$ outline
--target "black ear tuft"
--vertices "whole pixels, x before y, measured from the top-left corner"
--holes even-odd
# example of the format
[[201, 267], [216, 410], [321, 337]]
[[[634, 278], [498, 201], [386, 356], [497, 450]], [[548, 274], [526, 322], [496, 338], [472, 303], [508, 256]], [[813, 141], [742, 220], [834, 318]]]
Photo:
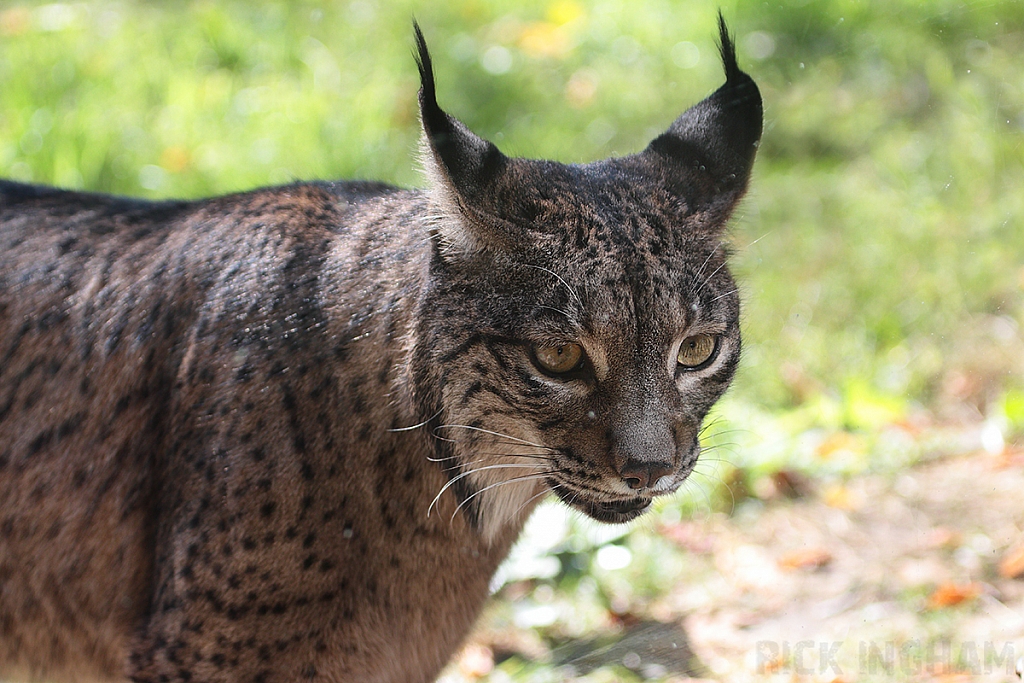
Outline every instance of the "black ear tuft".
[[666, 132], [653, 141], [644, 154], [649, 159], [659, 159], [661, 165], [668, 166], [670, 181], [691, 205], [719, 200], [725, 195], [734, 195], [732, 202], [745, 190], [761, 134], [763, 117], [761, 95], [753, 79], [738, 67], [734, 43], [721, 12], [719, 18], [719, 47], [727, 81], [716, 92], [681, 115]]
[[735, 44], [730, 35], [723, 15], [720, 10], [718, 17], [719, 37], [719, 49], [725, 72], [727, 82], [734, 81], [741, 79], [746, 75], [738, 67], [735, 49]]
[[490, 185], [505, 166], [507, 160], [494, 145], [474, 134], [463, 124], [443, 111], [437, 104], [435, 83], [432, 62], [424, 37], [418, 23], [413, 23], [417, 47], [416, 59], [421, 80], [421, 88], [419, 94], [420, 113], [425, 136], [439, 169], [455, 191], [466, 201], [473, 202], [486, 194]]
[[[415, 58], [421, 81], [421, 88], [419, 96], [421, 115], [424, 122], [424, 126], [435, 130], [442, 128], [445, 124], [446, 115], [437, 104], [435, 83], [432, 62], [426, 42], [418, 22], [414, 21], [413, 25], [417, 49]], [[427, 119], [430, 119], [430, 125], [427, 124]]]
[[727, 92], [730, 98], [723, 102], [723, 112], [732, 118], [733, 132], [740, 137], [740, 152], [744, 144], [750, 153], [750, 164], [753, 160], [753, 155], [759, 142], [763, 125], [763, 106], [759, 90], [753, 79], [739, 68], [736, 56], [735, 43], [730, 35], [723, 14], [719, 12], [718, 20], [719, 28], [719, 49], [727, 81], [718, 92]]

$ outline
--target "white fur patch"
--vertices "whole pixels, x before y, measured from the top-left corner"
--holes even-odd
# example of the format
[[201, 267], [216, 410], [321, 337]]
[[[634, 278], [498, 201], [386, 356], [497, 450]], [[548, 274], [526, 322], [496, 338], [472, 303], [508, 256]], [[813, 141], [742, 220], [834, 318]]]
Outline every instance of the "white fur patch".
[[545, 480], [549, 471], [547, 454], [537, 434], [530, 434], [525, 438], [482, 428], [469, 428], [452, 425], [451, 430], [470, 429], [478, 438], [470, 445], [461, 439], [457, 440], [456, 450], [463, 469], [463, 474], [473, 491], [459, 506], [474, 504], [477, 508], [481, 534], [488, 544], [494, 543], [502, 533], [511, 527], [520, 527], [547, 490]]
[[456, 255], [479, 250], [480, 244], [466, 224], [460, 208], [456, 192], [437, 161], [425, 136], [420, 141], [419, 163], [429, 187], [430, 212], [427, 218], [427, 224], [441, 242], [442, 253], [446, 255]]
[[[513, 467], [488, 469], [469, 477], [477, 493], [482, 536], [488, 544], [492, 544], [503, 530], [510, 526], [523, 524], [535, 505], [543, 496], [546, 486], [540, 473], [544, 471], [543, 463], [529, 457], [511, 458], [502, 457], [496, 464], [509, 464]], [[537, 449], [531, 449], [530, 453], [535, 453]]]

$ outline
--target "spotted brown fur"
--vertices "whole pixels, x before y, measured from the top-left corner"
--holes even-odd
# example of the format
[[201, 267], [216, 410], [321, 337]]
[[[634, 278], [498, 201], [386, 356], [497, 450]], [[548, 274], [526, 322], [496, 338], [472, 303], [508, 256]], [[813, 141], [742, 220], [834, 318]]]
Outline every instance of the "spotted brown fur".
[[[726, 266], [721, 231], [746, 185], [761, 126], [760, 99], [753, 81], [739, 70], [724, 23], [721, 34], [727, 82], [639, 154], [580, 166], [508, 158], [437, 107], [430, 57], [417, 28], [425, 150], [431, 189], [403, 190], [376, 183], [303, 183], [199, 201], [148, 202], [0, 181], [0, 674], [6, 680], [284, 683], [294, 681], [426, 681], [433, 677], [465, 636], [488, 593], [488, 582], [541, 494], [548, 490], [594, 518], [623, 522], [681, 483], [697, 459], [700, 421], [731, 380], [739, 354], [738, 299]], [[671, 354], [686, 334], [715, 334], [717, 353], [700, 372], [677, 368]], [[580, 344], [586, 361], [563, 376], [538, 368], [534, 346]]]

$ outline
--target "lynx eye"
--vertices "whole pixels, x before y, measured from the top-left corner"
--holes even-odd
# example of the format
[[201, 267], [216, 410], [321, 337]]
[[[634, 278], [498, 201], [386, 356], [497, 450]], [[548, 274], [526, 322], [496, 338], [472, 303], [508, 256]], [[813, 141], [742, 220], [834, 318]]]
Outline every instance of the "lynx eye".
[[706, 334], [698, 334], [685, 338], [680, 347], [677, 357], [677, 364], [684, 369], [694, 369], [706, 363], [716, 351], [718, 343], [716, 335]]
[[583, 358], [583, 351], [581, 345], [574, 343], [570, 343], [557, 346], [534, 346], [533, 353], [537, 363], [541, 369], [554, 374], [563, 374], [578, 368]]

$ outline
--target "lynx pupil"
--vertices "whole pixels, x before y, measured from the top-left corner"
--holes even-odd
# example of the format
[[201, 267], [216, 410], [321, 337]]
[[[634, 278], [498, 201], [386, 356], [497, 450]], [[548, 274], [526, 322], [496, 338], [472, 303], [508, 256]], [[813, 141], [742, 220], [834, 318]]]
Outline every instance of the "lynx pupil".
[[561, 374], [571, 371], [579, 365], [583, 355], [582, 347], [578, 344], [572, 343], [556, 346], [537, 346], [534, 350], [534, 355], [542, 369], [552, 373]]
[[714, 336], [707, 334], [699, 334], [688, 337], [684, 340], [678, 353], [677, 360], [678, 364], [684, 368], [694, 368], [703, 364], [711, 357], [715, 350], [716, 346], [716, 340]]

